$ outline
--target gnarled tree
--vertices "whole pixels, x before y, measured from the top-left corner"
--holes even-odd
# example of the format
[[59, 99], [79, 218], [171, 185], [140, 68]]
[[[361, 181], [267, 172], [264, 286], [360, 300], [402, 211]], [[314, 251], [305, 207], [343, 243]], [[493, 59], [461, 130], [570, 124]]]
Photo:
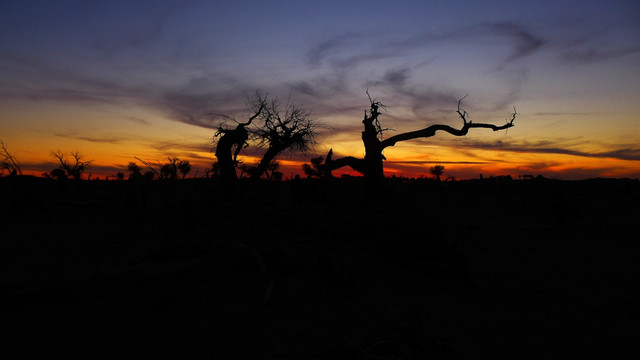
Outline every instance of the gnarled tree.
[[286, 150], [294, 152], [305, 153], [311, 149], [316, 143], [316, 130], [322, 126], [312, 115], [301, 106], [287, 102], [283, 110], [278, 99], [272, 99], [259, 116], [259, 125], [254, 129], [254, 134], [258, 141], [258, 146], [267, 148], [256, 169], [252, 174], [252, 179], [260, 178], [269, 168], [270, 164], [275, 161], [276, 157], [281, 153]]
[[[247, 122], [238, 124], [234, 129], [225, 129], [221, 124], [213, 139], [218, 137], [215, 155], [217, 159], [221, 177], [223, 181], [230, 182], [237, 180], [236, 168], [238, 164], [237, 156], [242, 149], [248, 146], [250, 137], [258, 147], [266, 149], [256, 167], [251, 172], [251, 180], [258, 179], [268, 171], [270, 165], [276, 160], [277, 156], [286, 150], [305, 153], [316, 143], [316, 130], [322, 126], [314, 117], [301, 106], [288, 103], [283, 107], [277, 98], [271, 99], [256, 93], [255, 98], [248, 101], [252, 114]], [[235, 152], [231, 152], [235, 146]]]
[[[234, 183], [237, 179], [236, 167], [238, 164], [237, 157], [242, 149], [248, 146], [249, 132], [246, 128], [251, 124], [254, 119], [260, 115], [267, 105], [267, 98], [257, 94], [254, 100], [249, 101], [250, 108], [253, 110], [253, 115], [250, 116], [248, 121], [244, 123], [239, 123], [234, 129], [225, 129], [221, 123], [218, 129], [214, 136], [214, 140], [216, 147], [215, 155], [217, 159], [217, 164], [221, 179], [226, 183]], [[221, 115], [228, 119], [235, 120], [228, 116]], [[232, 150], [235, 146], [235, 149], [232, 156]], [[218, 137], [217, 143], [215, 139]]]
[[445, 132], [455, 136], [465, 136], [471, 128], [486, 128], [495, 131], [504, 130], [512, 127], [517, 114], [515, 110], [505, 124], [499, 126], [485, 123], [475, 123], [470, 120], [468, 114], [462, 107], [463, 98], [458, 101], [457, 113], [464, 123], [459, 129], [443, 124], [435, 124], [423, 129], [403, 133], [383, 139], [382, 134], [385, 130], [380, 125], [378, 118], [380, 114], [379, 109], [385, 106], [379, 102], [370, 98], [370, 109], [365, 111], [363, 123], [364, 127], [362, 138], [365, 149], [364, 159], [356, 158], [350, 156], [332, 160], [332, 149], [327, 155], [323, 168], [325, 175], [330, 176], [332, 171], [342, 167], [348, 166], [364, 175], [366, 179], [375, 183], [384, 177], [383, 166], [383, 160], [387, 160], [382, 153], [384, 149], [402, 141], [435, 136], [438, 131]]

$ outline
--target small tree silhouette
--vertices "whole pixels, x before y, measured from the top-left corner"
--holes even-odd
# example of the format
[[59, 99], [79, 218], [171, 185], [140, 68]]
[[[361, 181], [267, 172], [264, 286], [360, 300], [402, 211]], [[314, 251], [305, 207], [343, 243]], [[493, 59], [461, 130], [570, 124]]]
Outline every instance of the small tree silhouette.
[[278, 171], [277, 171], [280, 167], [280, 162], [274, 160], [270, 162], [265, 172], [265, 176], [266, 176], [268, 180], [277, 181], [281, 180], [284, 174]]
[[435, 165], [430, 168], [430, 173], [436, 177], [437, 181], [441, 181], [441, 175], [443, 174], [445, 166], [438, 164], [436, 165]]
[[68, 179], [67, 173], [63, 170], [59, 168], [56, 168], [49, 173], [49, 176], [59, 181], [63, 181]]
[[0, 139], [0, 174], [4, 174], [5, 170], [11, 175], [22, 175], [21, 167], [19, 163], [13, 155], [9, 152], [5, 143]]
[[179, 172], [182, 174], [182, 178], [183, 180], [186, 176], [191, 170], [191, 164], [186, 160], [181, 160], [183, 161], [178, 161], [177, 167]]
[[[92, 161], [90, 160], [87, 161], [83, 160], [84, 156], [78, 151], [71, 152], [68, 156], [62, 151], [58, 150], [59, 151], [52, 151], [51, 156], [58, 160], [60, 164], [59, 169], [64, 170], [68, 177], [72, 177], [76, 180], [81, 180], [82, 174], [90, 165]], [[69, 156], [73, 159], [69, 161]]]
[[324, 157], [320, 156], [321, 157], [316, 157], [311, 159], [310, 162], [312, 164], [303, 164], [302, 166], [304, 174], [308, 176], [309, 177], [320, 177], [323, 175], [322, 166], [324, 159]]
[[130, 162], [127, 167], [127, 168], [130, 172], [129, 179], [137, 179], [141, 177], [142, 175], [141, 168], [134, 162]]
[[177, 174], [178, 170], [177, 164], [179, 161], [179, 159], [175, 157], [174, 158], [168, 157], [168, 163], [163, 164], [160, 166], [160, 170], [159, 172], [161, 181], [162, 180], [167, 179], [171, 180], [175, 180], [177, 178]]
[[[135, 157], [135, 159], [143, 163], [148, 170], [144, 175], [146, 177], [155, 178], [159, 180], [176, 180], [179, 171], [182, 175], [182, 180], [191, 170], [191, 166], [188, 160], [183, 161], [176, 157], [167, 157], [167, 163], [162, 164], [158, 161], [155, 165], [148, 161]], [[135, 163], [130, 161], [128, 168], [132, 176], [136, 177], [141, 175], [141, 168]]]

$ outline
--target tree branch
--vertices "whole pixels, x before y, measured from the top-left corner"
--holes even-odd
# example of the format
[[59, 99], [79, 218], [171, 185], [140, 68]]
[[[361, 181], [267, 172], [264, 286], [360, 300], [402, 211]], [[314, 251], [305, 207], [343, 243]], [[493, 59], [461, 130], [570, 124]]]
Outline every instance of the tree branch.
[[21, 169], [19, 162], [15, 158], [8, 150], [6, 144], [0, 139], [0, 155], [3, 159], [2, 158], [3, 168], [8, 168], [11, 172], [16, 173], [16, 171], [19, 175], [23, 175]]
[[330, 149], [325, 161], [320, 167], [320, 170], [326, 174], [330, 174], [334, 170], [344, 167], [349, 166], [354, 170], [364, 174], [366, 165], [365, 160], [349, 156], [333, 160], [332, 157], [332, 149]]
[[399, 134], [382, 141], [381, 144], [382, 148], [393, 146], [398, 142], [419, 138], [427, 138], [435, 135], [437, 131], [443, 131], [455, 136], [465, 136], [471, 128], [486, 128], [495, 131], [505, 130], [513, 126], [514, 121], [518, 114], [515, 107], [510, 119], [508, 119], [506, 123], [500, 126], [492, 124], [480, 123], [474, 123], [468, 119], [468, 114], [465, 110], [461, 108], [461, 102], [466, 96], [459, 100], [457, 112], [463, 121], [463, 125], [459, 130], [450, 126], [442, 124], [436, 124], [420, 130]]

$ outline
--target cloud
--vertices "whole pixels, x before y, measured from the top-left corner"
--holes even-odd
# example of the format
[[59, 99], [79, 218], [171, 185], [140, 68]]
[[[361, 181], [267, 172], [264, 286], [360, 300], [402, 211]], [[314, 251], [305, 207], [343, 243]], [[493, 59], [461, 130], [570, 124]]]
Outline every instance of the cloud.
[[475, 30], [473, 27], [469, 31], [480, 30], [481, 34], [504, 36], [510, 39], [512, 46], [511, 53], [504, 59], [504, 63], [512, 62], [534, 53], [545, 44], [545, 41], [539, 36], [535, 34], [520, 24], [512, 22], [495, 22], [477, 25]]
[[608, 48], [596, 47], [594, 44], [581, 49], [571, 49], [565, 52], [561, 56], [561, 60], [567, 63], [576, 64], [583, 64], [609, 60], [633, 54], [640, 52], [640, 46], [630, 46], [622, 48]]
[[499, 67], [506, 63], [515, 61], [532, 54], [539, 50], [542, 46], [546, 44], [546, 40], [523, 25], [519, 23], [506, 21], [500, 22], [485, 22], [455, 27], [451, 29], [439, 32], [429, 32], [390, 42], [387, 46], [393, 47], [395, 51], [405, 51], [409, 49], [420, 48], [430, 45], [439, 44], [449, 44], [459, 46], [464, 46], [469, 43], [476, 43], [488, 41], [490, 45], [502, 45], [502, 39], [507, 39], [510, 48], [510, 53], [500, 61]]
[[384, 165], [412, 165], [419, 166], [423, 165], [440, 164], [446, 164], [467, 165], [476, 165], [491, 164], [494, 162], [488, 161], [391, 161], [387, 160]]
[[[501, 22], [487, 22], [458, 26], [439, 32], [424, 32], [417, 35], [391, 38], [378, 34], [347, 33], [329, 38], [316, 44], [308, 51], [307, 58], [312, 66], [316, 67], [322, 64], [329, 64], [334, 77], [344, 82], [349, 81], [347, 77], [369, 76], [370, 71], [361, 66], [368, 62], [394, 58], [404, 59], [410, 63], [389, 66], [393, 61], [380, 61], [388, 67], [380, 78], [365, 81], [366, 86], [381, 88], [387, 87], [391, 98], [400, 99], [404, 102], [408, 101], [410, 109], [416, 117], [421, 118], [434, 111], [448, 108], [458, 100], [465, 93], [447, 88], [447, 84], [440, 83], [429, 86], [424, 79], [420, 79], [420, 86], [414, 86], [419, 75], [417, 68], [431, 63], [434, 59], [417, 63], [408, 56], [417, 51], [423, 52], [427, 49], [440, 52], [444, 49], [463, 48], [468, 45], [487, 44], [493, 47], [506, 46], [508, 50], [505, 56], [496, 59], [493, 71], [506, 77], [508, 84], [508, 90], [501, 98], [494, 101], [493, 109], [500, 109], [512, 105], [519, 96], [520, 91], [528, 79], [528, 71], [524, 65], [515, 65], [519, 60], [537, 53], [548, 41], [524, 25], [515, 22], [503, 21]], [[321, 87], [307, 80], [295, 84], [294, 88], [311, 96], [319, 96]]]
[[130, 116], [125, 118], [125, 120], [126, 120], [142, 124], [146, 125], [150, 125], [150, 122], [147, 120], [137, 117], [133, 116]]
[[75, 133], [53, 133], [54, 136], [66, 138], [71, 139], [80, 140], [95, 143], [107, 143], [116, 144], [130, 139], [129, 137], [117, 136], [95, 136], [79, 135]]
[[640, 148], [624, 145], [620, 145], [616, 148], [608, 151], [594, 152], [579, 150], [575, 150], [568, 147], [562, 147], [563, 140], [556, 142], [546, 140], [535, 142], [513, 142], [500, 140], [488, 142], [473, 140], [465, 140], [451, 145], [451, 147], [460, 148], [458, 147], [488, 150], [494, 150], [521, 153], [554, 154], [567, 155], [596, 158], [613, 158], [621, 160], [640, 161]]
[[353, 44], [355, 40], [361, 40], [364, 36], [356, 32], [349, 32], [334, 36], [316, 43], [307, 51], [306, 58], [307, 62], [313, 66], [317, 66], [323, 63], [328, 58], [340, 53], [348, 48], [347, 44]]
[[179, 142], [173, 141], [155, 141], [149, 145], [149, 146], [159, 151], [172, 153], [181, 152], [181, 153], [188, 152], [192, 154], [195, 152], [210, 152], [213, 146], [211, 142], [193, 142], [183, 141]]

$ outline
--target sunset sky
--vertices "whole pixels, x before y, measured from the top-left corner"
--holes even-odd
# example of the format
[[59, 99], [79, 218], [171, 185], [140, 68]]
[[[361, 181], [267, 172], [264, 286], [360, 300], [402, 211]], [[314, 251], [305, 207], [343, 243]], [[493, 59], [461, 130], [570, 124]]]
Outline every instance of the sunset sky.
[[[331, 128], [322, 132], [318, 146], [311, 154], [281, 156], [282, 172], [300, 171], [300, 164], [333, 148], [336, 155], [363, 156], [361, 119], [369, 103], [365, 90], [389, 107], [380, 117], [383, 127], [392, 129], [387, 136], [439, 123], [462, 126], [455, 110], [461, 97], [472, 121], [503, 124], [515, 106], [519, 114], [512, 129], [499, 132], [473, 128], [465, 138], [442, 133], [430, 138], [404, 142], [385, 150], [387, 175], [430, 176], [428, 168], [437, 163], [445, 165], [445, 175], [471, 179], [479, 176], [532, 174], [564, 179], [600, 177], [640, 177], [640, 1], [627, 1], [199, 1], [47, 1], [9, 0], [0, 1], [0, 138], [20, 162], [25, 173], [38, 174], [56, 168], [50, 151], [79, 151], [94, 162], [88, 172], [98, 176], [114, 175], [137, 157], [154, 162], [173, 156], [188, 160], [201, 172], [213, 162], [212, 139], [220, 120], [210, 113], [225, 114], [244, 121], [246, 97], [257, 90], [302, 105]], [[260, 150], [249, 146], [242, 158], [251, 164]]]

